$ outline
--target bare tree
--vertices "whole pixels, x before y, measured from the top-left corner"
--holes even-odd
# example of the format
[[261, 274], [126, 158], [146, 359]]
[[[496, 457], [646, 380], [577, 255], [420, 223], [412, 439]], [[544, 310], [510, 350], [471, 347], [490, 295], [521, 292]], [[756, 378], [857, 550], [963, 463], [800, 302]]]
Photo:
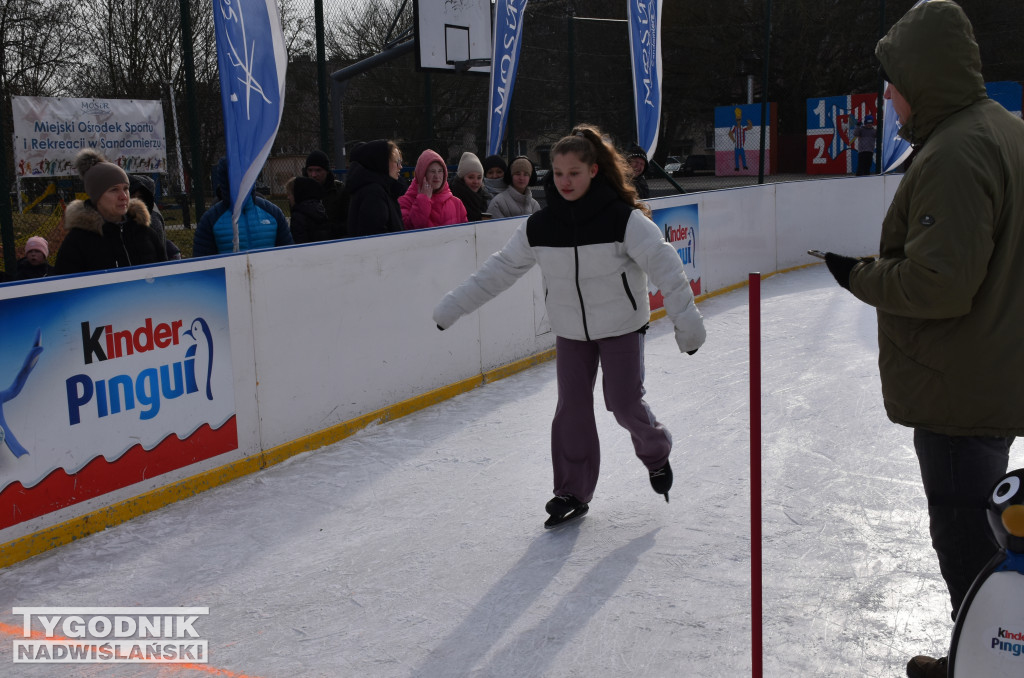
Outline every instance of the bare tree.
[[0, 84], [4, 106], [9, 105], [10, 95], [48, 96], [59, 92], [65, 87], [67, 75], [78, 61], [77, 30], [75, 19], [76, 3], [71, 0], [0, 0]]

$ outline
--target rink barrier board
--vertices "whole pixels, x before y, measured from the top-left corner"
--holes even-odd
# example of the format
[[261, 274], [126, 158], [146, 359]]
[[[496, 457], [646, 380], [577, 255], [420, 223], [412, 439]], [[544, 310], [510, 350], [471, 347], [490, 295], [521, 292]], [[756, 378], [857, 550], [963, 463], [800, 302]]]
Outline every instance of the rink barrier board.
[[419, 396], [353, 419], [296, 440], [153, 490], [0, 545], [0, 568], [22, 561], [49, 550], [64, 545], [174, 503], [278, 464], [300, 454], [319, 449], [340, 441], [369, 426], [396, 420], [482, 386], [513, 375], [553, 359], [555, 355], [554, 348], [491, 370], [485, 373], [429, 392]]
[[[51, 516], [48, 526], [37, 520], [0, 545], [0, 568], [279, 463], [296, 455], [337, 442], [370, 425], [390, 421], [552, 359], [554, 338], [538, 321], [543, 291], [537, 270], [500, 297], [440, 336], [435, 327], [419, 328], [437, 297], [471, 272], [509, 237], [522, 219], [509, 219], [337, 243], [322, 243], [304, 253], [302, 247], [177, 262], [173, 272], [220, 265], [227, 269], [239, 427], [238, 449], [206, 464], [198, 464], [103, 497], [105, 507], [94, 500], [73, 517], [67, 509]], [[279, 391], [296, 383], [262, 363], [268, 351], [280, 349], [281, 336], [267, 336], [274, 304], [282, 301], [263, 296], [283, 278], [260, 282], [261, 273], [327, 259], [341, 269], [368, 258], [382, 280], [366, 282], [387, 302], [374, 318], [384, 318], [410, 333], [399, 346], [420, 360], [420, 371], [402, 384], [407, 396], [379, 387], [370, 397], [347, 406], [372, 406], [370, 413], [346, 412], [324, 427], [324, 412], [294, 410], [306, 419], [283, 431], [264, 418], [281, 402]], [[674, 196], [651, 201], [655, 209], [698, 204], [701, 232], [695, 257], [703, 283], [698, 302], [745, 287], [749, 271], [768, 270], [764, 277], [819, 264], [807, 261], [806, 246], [858, 254], [876, 249], [878, 226], [900, 178], [859, 178], [856, 183], [837, 180], [756, 186]], [[31, 289], [35, 292], [111, 282], [149, 275], [132, 269], [77, 279], [57, 278]], [[404, 287], [386, 278], [396, 270], [391, 251], [405, 249], [431, 260], [435, 266], [409, 269], [408, 252], [399, 252], [396, 261], [407, 281], [410, 269], [417, 275], [415, 284]], [[381, 333], [364, 335], [370, 356], [386, 351], [375, 343]], [[323, 381], [339, 378], [327, 370], [315, 373]], [[652, 312], [652, 321], [665, 317], [663, 308]], [[444, 363], [437, 362], [438, 345], [444, 347]]]
[[[491, 370], [486, 373], [432, 391], [420, 396], [331, 427], [305, 437], [173, 483], [0, 545], [0, 567], [5, 567], [82, 538], [280, 463], [300, 454], [322, 448], [340, 441], [369, 426], [399, 419], [490, 383], [495, 382], [549, 361], [555, 358], [555, 349], [549, 350]], [[749, 283], [745, 281], [694, 298], [698, 303], [746, 287]], [[766, 274], [766, 278], [822, 264], [809, 263]], [[665, 308], [659, 308], [651, 312], [651, 323], [666, 317]]]

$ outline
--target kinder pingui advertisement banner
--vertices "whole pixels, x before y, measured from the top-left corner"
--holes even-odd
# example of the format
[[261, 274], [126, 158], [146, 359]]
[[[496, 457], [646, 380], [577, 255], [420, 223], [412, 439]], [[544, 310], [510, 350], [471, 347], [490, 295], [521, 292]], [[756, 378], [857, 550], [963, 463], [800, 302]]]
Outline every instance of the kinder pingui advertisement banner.
[[222, 268], [106, 285], [0, 300], [3, 330], [0, 334], [0, 530], [10, 526], [236, 449], [237, 442], [225, 276]]
[[[699, 229], [699, 211], [697, 203], [669, 208], [654, 210], [652, 214], [652, 220], [661, 227], [666, 239], [676, 250], [682, 262], [694, 296], [701, 295], [701, 278], [697, 260], [697, 245]], [[650, 299], [652, 309], [663, 308], [663, 299], [661, 292], [652, 289]]]

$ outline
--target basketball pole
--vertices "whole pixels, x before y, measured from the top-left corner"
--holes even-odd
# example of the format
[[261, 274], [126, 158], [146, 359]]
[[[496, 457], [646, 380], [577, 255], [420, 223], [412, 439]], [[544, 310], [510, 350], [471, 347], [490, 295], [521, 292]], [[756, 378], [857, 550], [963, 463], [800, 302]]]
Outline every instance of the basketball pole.
[[761, 368], [760, 273], [750, 273], [748, 279], [749, 301], [750, 405], [750, 442], [751, 546], [751, 578], [752, 678], [763, 678], [763, 640], [762, 537], [761, 454], [762, 450], [761, 427]]

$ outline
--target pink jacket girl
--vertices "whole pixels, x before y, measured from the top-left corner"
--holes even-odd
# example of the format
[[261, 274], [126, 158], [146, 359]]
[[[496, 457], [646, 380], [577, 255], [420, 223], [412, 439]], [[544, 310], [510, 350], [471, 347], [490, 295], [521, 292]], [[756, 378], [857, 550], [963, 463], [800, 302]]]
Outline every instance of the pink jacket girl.
[[427, 149], [418, 157], [413, 181], [405, 194], [398, 199], [405, 229], [409, 230], [463, 223], [468, 221], [466, 208], [460, 199], [452, 194], [447, 181], [447, 169], [440, 155], [433, 150]]

